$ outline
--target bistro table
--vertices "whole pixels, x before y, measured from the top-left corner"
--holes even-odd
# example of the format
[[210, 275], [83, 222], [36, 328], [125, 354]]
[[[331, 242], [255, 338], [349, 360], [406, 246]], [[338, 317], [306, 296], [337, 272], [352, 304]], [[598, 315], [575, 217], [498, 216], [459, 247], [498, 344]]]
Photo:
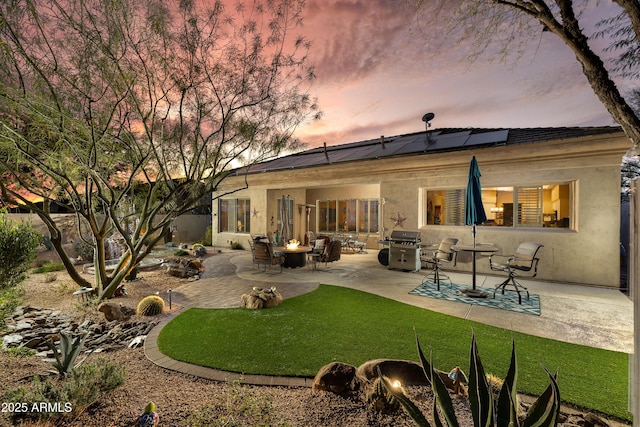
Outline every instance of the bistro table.
[[477, 298], [486, 298], [490, 294], [476, 289], [476, 257], [477, 253], [491, 253], [499, 251], [493, 244], [477, 244], [475, 245], [455, 245], [451, 247], [452, 250], [462, 252], [472, 252], [472, 289], [463, 290], [462, 293], [470, 297]]
[[304, 267], [306, 264], [306, 254], [312, 251], [313, 248], [309, 246], [299, 246], [295, 248], [287, 248], [286, 246], [281, 248], [277, 248], [277, 251], [283, 253], [285, 258], [282, 266], [288, 268], [293, 268]]

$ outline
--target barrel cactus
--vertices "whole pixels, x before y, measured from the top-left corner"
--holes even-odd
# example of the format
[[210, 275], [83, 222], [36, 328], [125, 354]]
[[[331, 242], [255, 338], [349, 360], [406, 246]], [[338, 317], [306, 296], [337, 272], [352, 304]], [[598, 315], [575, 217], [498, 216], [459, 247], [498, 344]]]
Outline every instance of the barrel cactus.
[[140, 301], [137, 307], [136, 311], [138, 315], [147, 316], [153, 316], [162, 313], [164, 309], [164, 300], [160, 297], [155, 295], [151, 295], [144, 298]]

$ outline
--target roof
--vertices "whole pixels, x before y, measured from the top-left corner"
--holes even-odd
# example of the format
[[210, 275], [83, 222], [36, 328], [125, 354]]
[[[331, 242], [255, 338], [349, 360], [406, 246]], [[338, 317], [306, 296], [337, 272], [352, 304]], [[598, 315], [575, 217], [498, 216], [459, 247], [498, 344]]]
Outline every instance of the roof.
[[576, 127], [542, 128], [486, 129], [455, 129], [447, 128], [389, 137], [383, 136], [373, 139], [331, 146], [319, 147], [296, 153], [253, 165], [248, 168], [237, 169], [237, 174], [265, 172], [294, 169], [355, 161], [385, 158], [397, 156], [457, 151], [468, 149], [531, 143], [585, 137], [617, 133], [621, 132], [621, 127]]

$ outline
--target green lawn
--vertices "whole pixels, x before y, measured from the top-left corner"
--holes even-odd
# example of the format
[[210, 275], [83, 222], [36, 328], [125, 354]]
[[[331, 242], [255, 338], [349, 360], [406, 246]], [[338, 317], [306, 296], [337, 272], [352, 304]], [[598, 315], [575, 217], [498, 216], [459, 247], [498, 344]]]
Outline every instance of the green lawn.
[[367, 293], [340, 287], [322, 285], [311, 293], [285, 300], [279, 307], [264, 310], [230, 309], [190, 309], [181, 314], [164, 327], [158, 339], [161, 352], [175, 359], [198, 365], [247, 374], [256, 374], [313, 377], [321, 366], [334, 361], [340, 361], [357, 366], [366, 361], [379, 358], [393, 358], [418, 360], [413, 332], [415, 326], [425, 354], [432, 348], [434, 367], [448, 371], [457, 365], [468, 370], [472, 328], [476, 333], [480, 355], [487, 372], [503, 378], [508, 368], [512, 338], [515, 342], [519, 367], [519, 392], [540, 395], [549, 382], [542, 365], [554, 372], [558, 368], [561, 397], [563, 401], [626, 419], [630, 418], [627, 408], [628, 376], [628, 354], [603, 350], [536, 337], [433, 312]]

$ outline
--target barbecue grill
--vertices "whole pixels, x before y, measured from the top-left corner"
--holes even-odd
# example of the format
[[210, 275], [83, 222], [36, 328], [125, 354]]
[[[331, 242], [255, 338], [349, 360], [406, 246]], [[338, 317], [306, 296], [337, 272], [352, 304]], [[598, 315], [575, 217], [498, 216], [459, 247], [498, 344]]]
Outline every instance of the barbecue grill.
[[409, 271], [418, 271], [421, 269], [420, 250], [420, 231], [407, 231], [397, 230], [392, 232], [390, 237], [389, 260], [388, 269], [397, 269]]

